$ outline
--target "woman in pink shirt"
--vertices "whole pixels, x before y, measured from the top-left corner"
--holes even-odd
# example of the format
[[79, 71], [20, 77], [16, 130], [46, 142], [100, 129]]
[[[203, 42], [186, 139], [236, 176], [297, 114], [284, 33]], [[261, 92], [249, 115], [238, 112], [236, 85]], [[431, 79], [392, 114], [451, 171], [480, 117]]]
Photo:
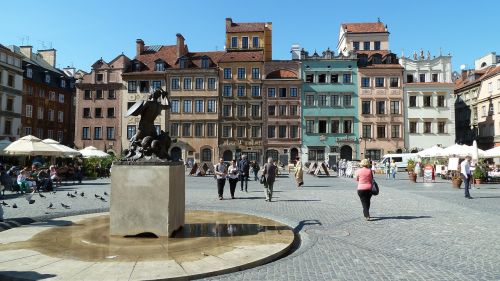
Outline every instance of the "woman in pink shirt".
[[371, 191], [373, 176], [368, 159], [363, 159], [360, 163], [361, 168], [357, 170], [356, 177], [357, 182], [358, 180], [357, 191], [359, 196], [362, 204], [364, 217], [367, 221], [370, 220], [369, 207], [370, 209], [370, 202], [372, 195]]

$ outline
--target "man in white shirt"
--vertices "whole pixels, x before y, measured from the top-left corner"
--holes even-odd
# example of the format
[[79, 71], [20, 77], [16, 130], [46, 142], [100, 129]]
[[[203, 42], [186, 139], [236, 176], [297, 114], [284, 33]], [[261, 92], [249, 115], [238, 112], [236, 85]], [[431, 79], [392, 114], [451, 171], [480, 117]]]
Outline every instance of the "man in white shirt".
[[465, 160], [462, 161], [460, 165], [461, 169], [461, 176], [463, 180], [464, 184], [465, 194], [465, 198], [472, 199], [469, 192], [471, 176], [470, 165], [471, 156], [466, 156]]

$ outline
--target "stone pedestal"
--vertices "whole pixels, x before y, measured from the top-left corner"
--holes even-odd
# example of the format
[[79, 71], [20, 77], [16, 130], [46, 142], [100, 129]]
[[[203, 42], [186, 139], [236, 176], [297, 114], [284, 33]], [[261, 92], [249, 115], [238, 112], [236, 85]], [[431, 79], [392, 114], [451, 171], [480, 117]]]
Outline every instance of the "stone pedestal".
[[184, 167], [180, 161], [175, 163], [135, 163], [131, 166], [124, 163], [115, 163], [112, 168], [111, 183], [110, 224], [110, 235], [118, 235], [122, 236], [139, 234], [149, 232], [159, 236], [169, 236], [183, 225], [185, 221], [185, 182]]

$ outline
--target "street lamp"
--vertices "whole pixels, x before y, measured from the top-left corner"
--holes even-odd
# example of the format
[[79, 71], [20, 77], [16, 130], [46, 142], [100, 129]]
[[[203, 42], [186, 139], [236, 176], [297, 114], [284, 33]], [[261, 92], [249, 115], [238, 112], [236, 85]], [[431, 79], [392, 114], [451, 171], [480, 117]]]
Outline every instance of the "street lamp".
[[360, 143], [363, 139], [364, 141], [364, 156], [366, 159], [366, 144], [367, 140], [371, 142], [372, 140], [372, 138], [368, 137], [359, 137], [359, 139]]

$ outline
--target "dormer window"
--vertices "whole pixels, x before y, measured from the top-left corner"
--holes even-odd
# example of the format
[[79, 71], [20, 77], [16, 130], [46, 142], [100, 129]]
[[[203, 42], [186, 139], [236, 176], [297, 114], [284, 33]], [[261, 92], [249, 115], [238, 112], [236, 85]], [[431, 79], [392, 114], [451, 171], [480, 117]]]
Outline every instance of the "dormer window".
[[375, 64], [380, 64], [382, 63], [382, 59], [380, 54], [376, 54], [372, 56], [372, 63]]
[[231, 40], [231, 48], [237, 48], [238, 46], [238, 37], [232, 37]]
[[179, 63], [181, 69], [187, 68], [187, 59], [183, 57], [184, 58], [180, 58]]
[[141, 67], [140, 62], [135, 62], [133, 65], [133, 71], [140, 71], [141, 69]]
[[248, 49], [249, 47], [249, 38], [245, 36], [246, 37], [242, 37], [242, 48], [244, 49]]
[[259, 37], [253, 37], [252, 40], [252, 47], [255, 48], [259, 48], [260, 46], [259, 41]]
[[45, 75], [45, 81], [47, 84], [50, 83], [50, 79], [51, 81], [50, 76], [47, 72]]
[[165, 65], [163, 61], [156, 61], [155, 66], [155, 71], [165, 71]]
[[203, 57], [205, 58], [202, 58], [201, 62], [201, 66], [204, 70], [205, 69], [209, 68], [209, 59], [207, 57]]
[[27, 68], [26, 76], [29, 78], [32, 78], [33, 72], [32, 68]]

